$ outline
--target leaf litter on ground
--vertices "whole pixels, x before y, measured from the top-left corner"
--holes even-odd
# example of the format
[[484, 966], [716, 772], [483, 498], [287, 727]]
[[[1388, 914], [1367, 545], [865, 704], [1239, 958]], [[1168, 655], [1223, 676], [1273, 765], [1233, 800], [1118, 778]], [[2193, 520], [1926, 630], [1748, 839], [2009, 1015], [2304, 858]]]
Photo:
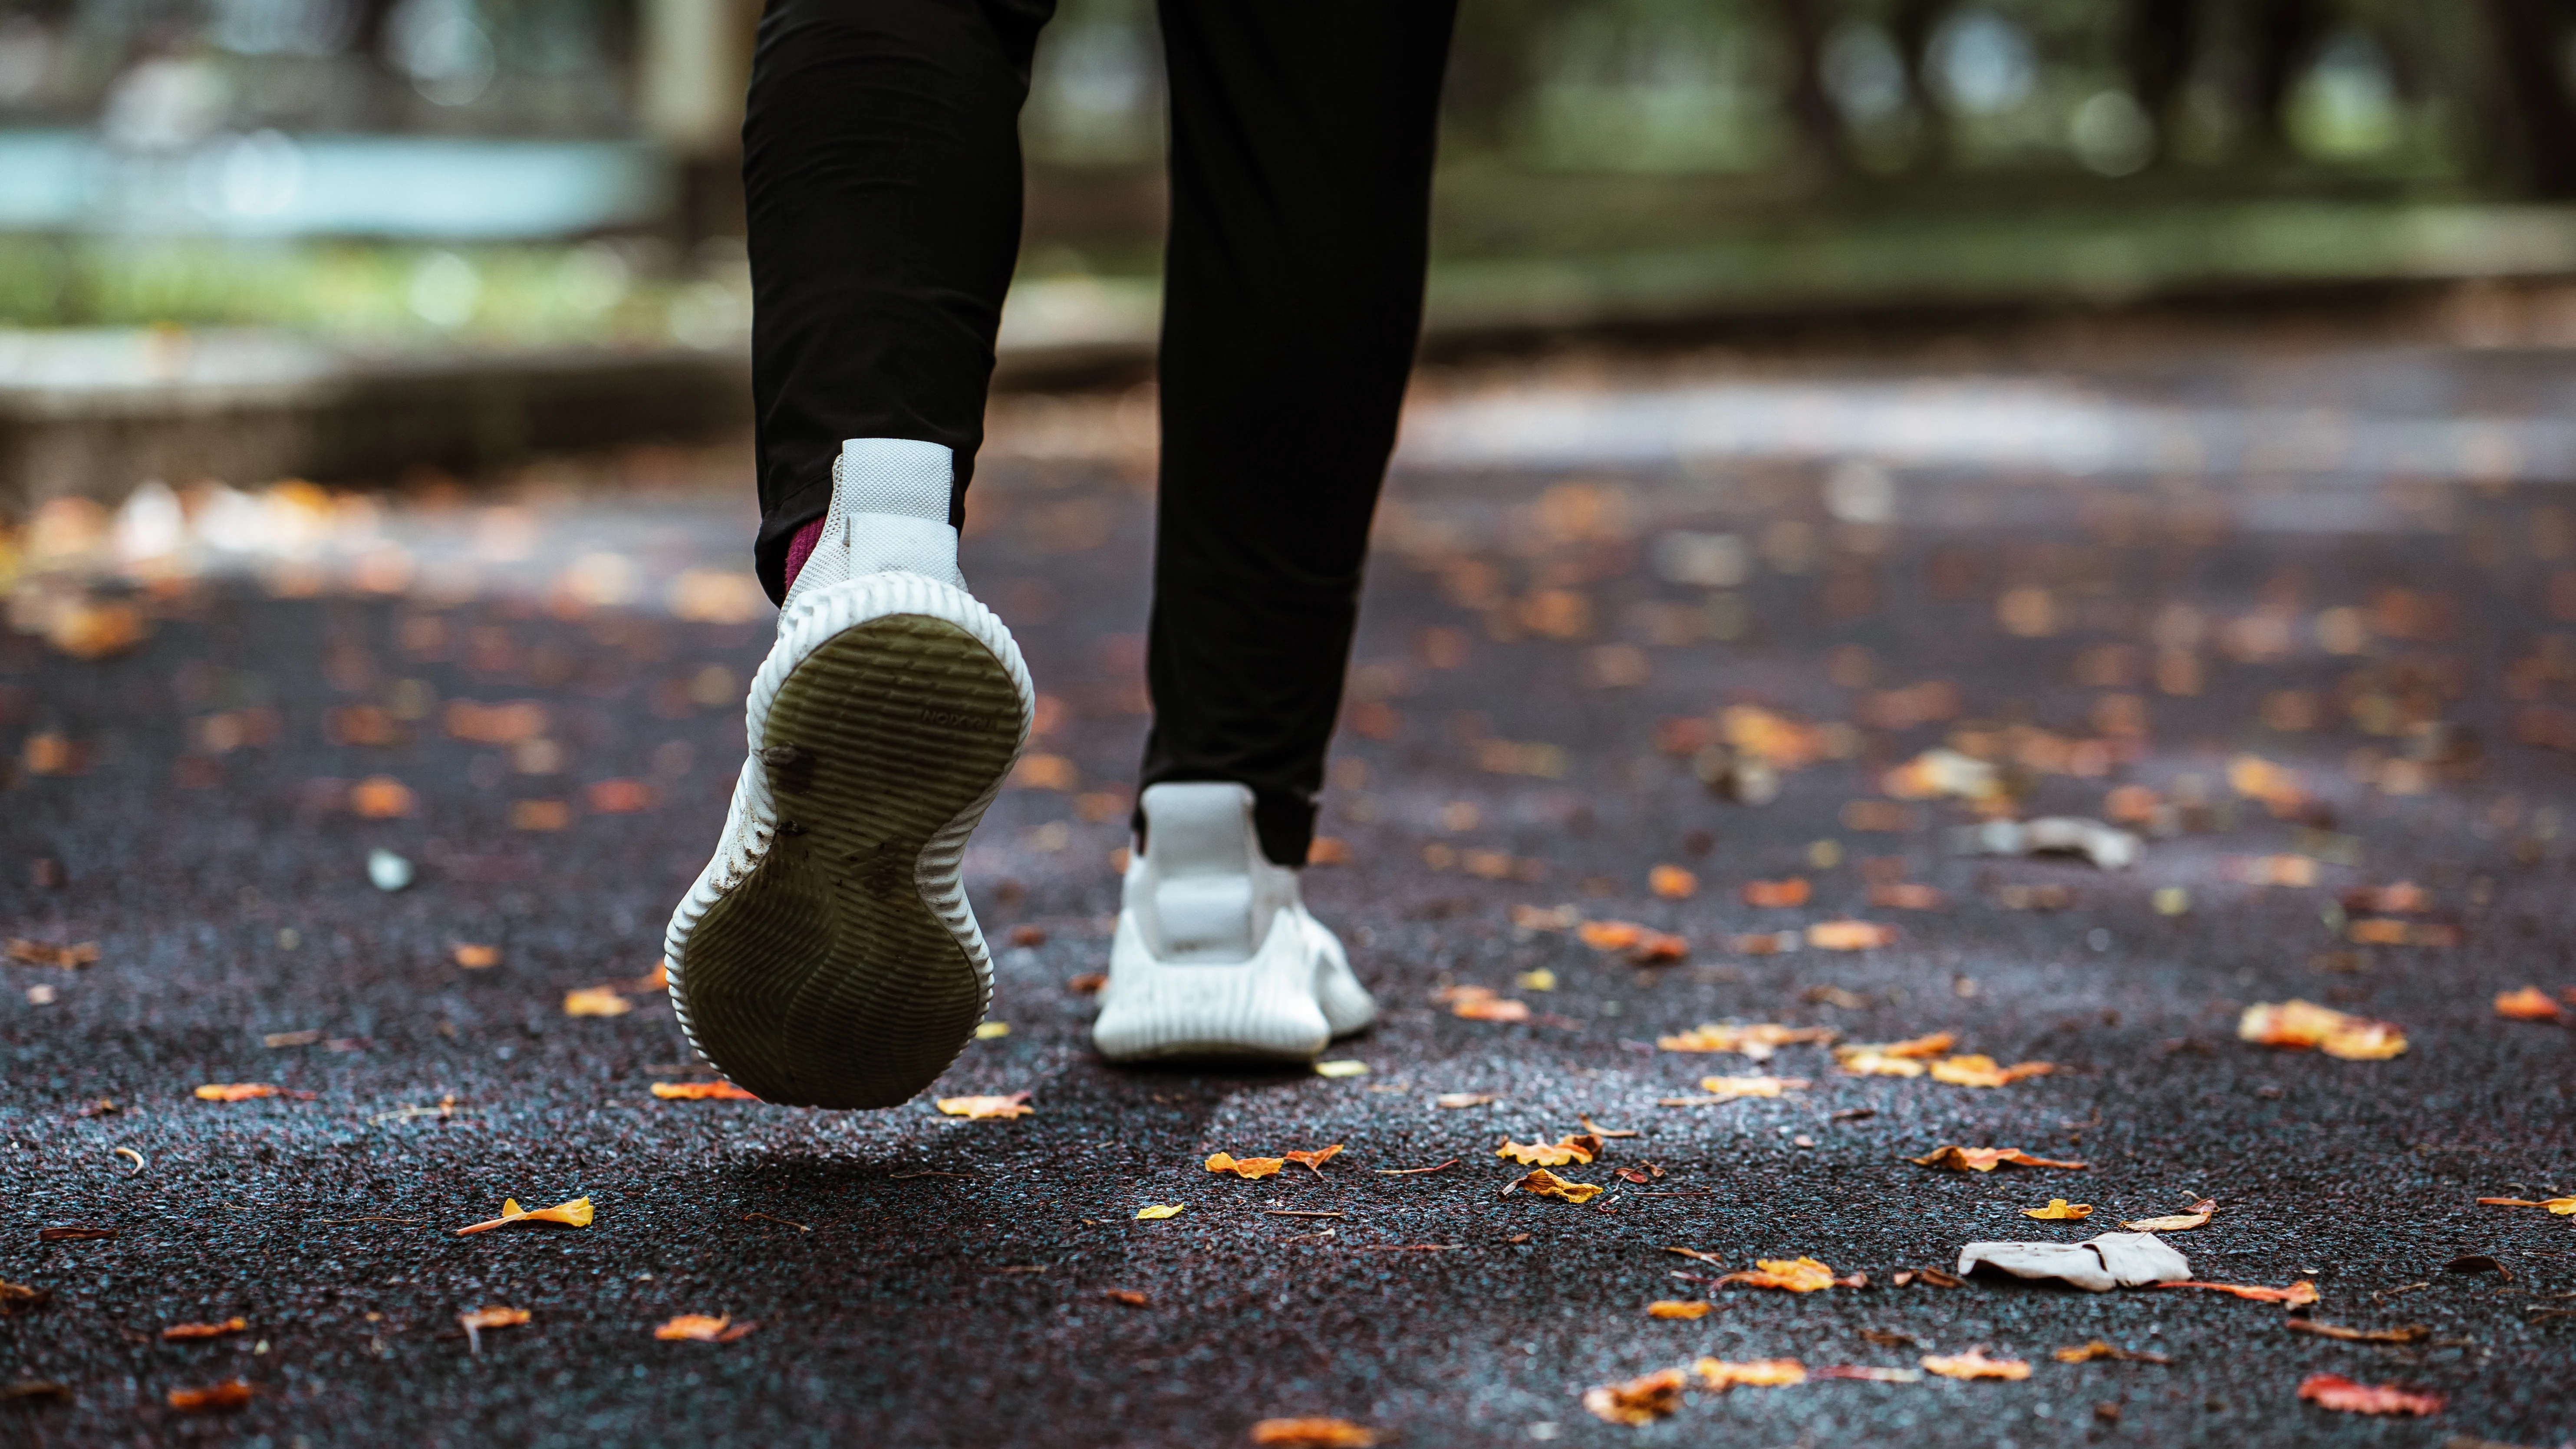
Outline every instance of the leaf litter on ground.
[[506, 1199], [498, 1217], [457, 1229], [457, 1235], [476, 1234], [515, 1224], [533, 1222], [584, 1228], [590, 1226], [594, 1218], [594, 1209], [590, 1200], [585, 1196], [550, 1207], [531, 1211], [521, 1208], [515, 1199]]
[[1915, 1165], [1985, 1173], [2003, 1165], [2008, 1165], [2065, 1170], [2084, 1170], [2088, 1163], [2039, 1157], [2017, 1148], [1967, 1148], [1955, 1145], [1946, 1145], [1925, 1156], [1906, 1159]]

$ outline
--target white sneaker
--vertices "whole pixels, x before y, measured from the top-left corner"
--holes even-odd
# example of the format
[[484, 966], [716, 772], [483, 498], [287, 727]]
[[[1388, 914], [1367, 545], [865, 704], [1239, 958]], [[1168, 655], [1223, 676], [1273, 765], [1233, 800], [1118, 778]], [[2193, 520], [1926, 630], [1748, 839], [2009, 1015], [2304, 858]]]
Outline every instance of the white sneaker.
[[865, 439], [846, 442], [821, 539], [786, 595], [775, 643], [749, 688], [748, 751], [720, 848], [675, 912], [665, 938], [671, 997], [694, 1049], [738, 1084], [771, 1103], [847, 1108], [897, 1106], [937, 1078], [971, 1037], [991, 998], [990, 955], [959, 881], [963, 844], [997, 794], [1026, 738], [1033, 686], [1009, 630], [965, 589], [948, 514], [952, 459], [944, 446], [914, 441]]
[[1253, 792], [1239, 783], [1163, 783], [1143, 791], [1144, 845], [1131, 857], [1094, 1041], [1112, 1061], [1175, 1056], [1225, 1055], [1307, 1060], [1333, 1039], [1369, 1024], [1375, 1004], [1353, 974], [1340, 941], [1302, 907], [1298, 871], [1265, 860], [1253, 826]]

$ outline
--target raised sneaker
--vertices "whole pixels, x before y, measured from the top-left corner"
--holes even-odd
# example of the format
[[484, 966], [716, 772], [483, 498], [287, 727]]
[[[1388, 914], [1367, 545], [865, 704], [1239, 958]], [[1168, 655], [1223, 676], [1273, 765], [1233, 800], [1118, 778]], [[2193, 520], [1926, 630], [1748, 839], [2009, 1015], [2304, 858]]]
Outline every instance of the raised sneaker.
[[902, 1104], [940, 1075], [971, 1037], [991, 1000], [991, 957], [960, 883], [962, 849], [1024, 745], [1035, 696], [1010, 631], [966, 590], [948, 517], [952, 459], [945, 446], [908, 440], [860, 439], [845, 443], [823, 529], [785, 596], [775, 642], [750, 686], [746, 720], [748, 751], [719, 848], [671, 918], [665, 944], [671, 997], [694, 1049], [739, 1085], [770, 1102], [842, 1109]]
[[1252, 791], [1238, 782], [1155, 784], [1139, 798], [1145, 832], [1128, 868], [1094, 1044], [1113, 1062], [1185, 1055], [1310, 1060], [1334, 1038], [1367, 1026], [1375, 1004], [1353, 974], [1341, 942], [1301, 904], [1298, 872], [1263, 858], [1254, 829]]

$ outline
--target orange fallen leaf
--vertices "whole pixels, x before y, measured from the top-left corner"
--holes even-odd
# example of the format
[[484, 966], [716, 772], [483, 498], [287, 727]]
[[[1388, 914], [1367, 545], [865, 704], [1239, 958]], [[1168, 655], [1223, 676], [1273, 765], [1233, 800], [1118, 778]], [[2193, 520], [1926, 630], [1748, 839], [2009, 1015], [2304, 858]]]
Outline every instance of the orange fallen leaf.
[[1280, 1157], [1239, 1159], [1221, 1151], [1206, 1160], [1205, 1169], [1212, 1173], [1232, 1173], [1243, 1179], [1256, 1179], [1274, 1175], [1282, 1169], [1286, 1160]]
[[609, 986], [596, 986], [569, 991], [564, 997], [563, 1010], [568, 1017], [607, 1017], [621, 1015], [632, 1010], [632, 1003]]
[[1925, 1064], [1917, 1059], [1892, 1056], [1864, 1047], [1837, 1048], [1837, 1066], [1847, 1075], [1913, 1078], [1922, 1076], [1926, 1070]]
[[1780, 880], [1758, 880], [1746, 882], [1741, 892], [1745, 905], [1760, 908], [1791, 908], [1805, 905], [1811, 897], [1811, 886], [1805, 878], [1794, 877]]
[[1023, 1091], [1005, 1096], [962, 1096], [936, 1099], [935, 1106], [938, 1112], [971, 1120], [1010, 1119], [1032, 1114], [1035, 1108], [1027, 1104], [1032, 1093]]
[[1636, 964], [1645, 965], [1669, 964], [1684, 959], [1689, 953], [1689, 939], [1679, 934], [1648, 930], [1627, 953], [1628, 959]]
[[2141, 1362], [2157, 1364], [2169, 1364], [2171, 1359], [2164, 1355], [2127, 1350], [2094, 1338], [2083, 1345], [2055, 1350], [2053, 1356], [2057, 1361], [2071, 1364], [2106, 1359], [2123, 1362]]
[[1962, 1380], [1986, 1379], [2019, 1380], [2030, 1377], [2031, 1367], [2026, 1361], [1988, 1358], [1980, 1345], [1955, 1356], [1925, 1356], [1919, 1360], [1924, 1370], [1945, 1377]]
[[232, 1379], [209, 1387], [194, 1389], [172, 1389], [167, 1394], [167, 1405], [174, 1411], [188, 1413], [236, 1409], [249, 1404], [254, 1392], [252, 1385], [242, 1379]]
[[2433, 907], [2431, 893], [2411, 882], [2401, 881], [2389, 885], [2357, 887], [2342, 894], [2339, 901], [2351, 913], [2397, 914], [2423, 913]]
[[2447, 1400], [2441, 1393], [2411, 1391], [2392, 1384], [2366, 1385], [2337, 1374], [2319, 1373], [2302, 1381], [2297, 1397], [2328, 1409], [2368, 1414], [2403, 1414], [2427, 1416], [2440, 1412]]
[[2576, 1215], [2576, 1195], [2535, 1201], [2522, 1199], [2483, 1197], [2476, 1200], [2479, 1204], [2518, 1207], [2539, 1207], [2558, 1215]]
[[525, 1325], [530, 1322], [532, 1316], [529, 1310], [500, 1306], [488, 1306], [459, 1315], [459, 1323], [478, 1331], [482, 1330]]
[[1669, 899], [1683, 899], [1695, 895], [1699, 885], [1696, 874], [1682, 867], [1671, 864], [1658, 864], [1650, 870], [1648, 878], [1649, 889], [1656, 896]]
[[1954, 1085], [1976, 1088], [2001, 1087], [2026, 1078], [2048, 1074], [2056, 1069], [2051, 1063], [2031, 1061], [2018, 1063], [2008, 1067], [1999, 1066], [1991, 1057], [1981, 1054], [1942, 1058], [1930, 1064], [1929, 1073], [1934, 1080]]
[[2565, 1009], [2555, 1000], [2535, 986], [2526, 986], [2514, 991], [2499, 993], [2494, 997], [2493, 1008], [2498, 1016], [2513, 1020], [2557, 1022], [2565, 1016]]
[[1768, 1059], [1780, 1045], [1830, 1042], [1839, 1034], [1830, 1028], [1796, 1028], [1767, 1023], [1743, 1025], [1706, 1023], [1687, 1032], [1657, 1037], [1658, 1048], [1669, 1052], [1738, 1053], [1757, 1061]]
[[586, 1196], [547, 1208], [532, 1211], [524, 1209], [513, 1199], [506, 1199], [499, 1217], [455, 1230], [458, 1235], [476, 1234], [520, 1222], [543, 1222], [579, 1228], [590, 1226], [595, 1210]]
[[101, 958], [101, 946], [95, 941], [61, 945], [24, 938], [9, 938], [5, 947], [5, 958], [17, 964], [75, 970], [94, 964]]
[[1493, 988], [1465, 985], [1448, 988], [1436, 998], [1449, 1004], [1453, 1015], [1463, 1019], [1506, 1023], [1527, 1021], [1531, 1009], [1521, 1001], [1501, 997]]
[[224, 1083], [201, 1085], [194, 1089], [194, 1096], [201, 1100], [220, 1102], [232, 1102], [279, 1097], [301, 1100], [313, 1100], [317, 1093], [293, 1091], [268, 1083]]
[[407, 786], [390, 776], [375, 776], [361, 781], [352, 788], [348, 797], [349, 808], [362, 818], [379, 819], [397, 818], [411, 814], [415, 807], [414, 795]]
[[165, 1341], [202, 1340], [245, 1331], [249, 1328], [245, 1318], [237, 1316], [220, 1322], [197, 1322], [177, 1324], [163, 1330], [160, 1337]]
[[734, 1100], [759, 1101], [756, 1095], [728, 1081], [715, 1080], [709, 1081], [672, 1083], [656, 1082], [651, 1085], [652, 1096], [667, 1100]]
[[1306, 1418], [1275, 1418], [1258, 1421], [1251, 1431], [1253, 1444], [1281, 1449], [1370, 1449], [1382, 1440], [1377, 1432], [1343, 1419], [1310, 1417]]
[[1850, 951], [1873, 949], [1892, 944], [1899, 934], [1896, 927], [1856, 920], [1838, 920], [1810, 925], [1806, 931], [1806, 942], [1810, 947], [1823, 950]]
[[1110, 1289], [1104, 1291], [1104, 1296], [1125, 1306], [1140, 1307], [1150, 1306], [1150, 1299], [1144, 1292], [1133, 1290]]
[[1738, 1386], [1790, 1386], [1805, 1382], [1808, 1376], [1802, 1364], [1793, 1358], [1742, 1362], [1731, 1362], [1702, 1357], [1691, 1366], [1705, 1388], [1723, 1391]]
[[2123, 1229], [2140, 1232], [2174, 1232], [2190, 1230], [2205, 1225], [2216, 1210], [2217, 1202], [2213, 1199], [2200, 1199], [2184, 1214], [2155, 1217], [2123, 1222]]
[[653, 1336], [657, 1341], [682, 1341], [716, 1343], [733, 1342], [755, 1330], [757, 1323], [733, 1324], [730, 1315], [715, 1316], [684, 1314], [675, 1316], [655, 1328]]
[[1320, 1177], [1322, 1164], [1343, 1150], [1343, 1144], [1335, 1144], [1325, 1148], [1305, 1151], [1289, 1151], [1282, 1154], [1285, 1161], [1307, 1166], [1316, 1175]]
[[2094, 1209], [2089, 1205], [2071, 1203], [2062, 1198], [2053, 1198], [2046, 1207], [2023, 1210], [2023, 1215], [2031, 1219], [2079, 1221], [2089, 1217]]
[[1578, 1205], [1589, 1201], [1604, 1190], [1600, 1185], [1570, 1181], [1542, 1167], [1534, 1169], [1524, 1177], [1514, 1182], [1506, 1191], [1516, 1190], [1538, 1196], [1554, 1198]]
[[1677, 1411], [1686, 1382], [1684, 1369], [1676, 1367], [1645, 1375], [1621, 1383], [1597, 1386], [1586, 1391], [1581, 1401], [1586, 1409], [1607, 1422], [1640, 1427]]
[[2083, 1169], [2088, 1165], [2082, 1162], [2048, 1159], [2034, 1156], [2022, 1150], [1993, 1148], [1969, 1149], [1954, 1145], [1945, 1145], [1927, 1156], [1907, 1159], [1917, 1165], [1987, 1173], [2002, 1164], [2074, 1170]]
[[668, 991], [670, 984], [666, 958], [657, 958], [655, 966], [644, 976], [633, 983], [631, 989], [641, 992]]
[[2284, 1003], [2257, 1003], [2246, 1008], [2241, 1017], [2238, 1032], [2240, 1039], [2253, 1043], [2296, 1049], [2320, 1049], [2327, 1055], [2348, 1060], [2375, 1060], [2393, 1057], [2408, 1049], [2402, 1030], [2393, 1024], [2365, 1019], [2296, 999]]
[[1918, 883], [1894, 882], [1873, 886], [1868, 893], [1868, 904], [1875, 908], [1926, 911], [1939, 911], [1947, 908], [1947, 897], [1933, 886]]
[[486, 969], [497, 965], [501, 956], [497, 946], [486, 944], [459, 944], [454, 948], [453, 959], [456, 965], [465, 969]]
[[1836, 1286], [1838, 1281], [1829, 1266], [1811, 1257], [1802, 1256], [1786, 1260], [1757, 1260], [1755, 1269], [1722, 1275], [1714, 1281], [1721, 1285], [1742, 1284], [1748, 1286], [1800, 1293], [1812, 1292]]
[[1525, 1166], [1556, 1166], [1570, 1163], [1588, 1165], [1601, 1153], [1603, 1144], [1598, 1137], [1587, 1134], [1567, 1136], [1554, 1143], [1519, 1144], [1507, 1138], [1497, 1147], [1497, 1155]]
[[2285, 1288], [2229, 1284], [2191, 1280], [2179, 1280], [2154, 1285], [2161, 1288], [2208, 1290], [2227, 1294], [2251, 1301], [2279, 1303], [2291, 1307], [2310, 1305], [2320, 1300], [2312, 1280], [2301, 1280]]
[[1837, 1047], [1834, 1052], [1838, 1058], [1848, 1054], [1867, 1053], [1895, 1059], [1925, 1059], [1939, 1057], [1949, 1052], [1955, 1043], [1955, 1034], [1944, 1031], [1895, 1042], [1879, 1044], [1854, 1044]]
[[2459, 944], [2462, 934], [2456, 925], [2440, 922], [2411, 922], [2395, 919], [2354, 919], [2347, 928], [2347, 939], [2357, 944], [2396, 946], [2451, 947]]
[[1657, 1319], [1694, 1320], [1703, 1317], [1712, 1310], [1713, 1304], [1703, 1300], [1657, 1300], [1649, 1303], [1647, 1310], [1650, 1316]]
[[1787, 1091], [1807, 1088], [1812, 1085], [1810, 1080], [1764, 1075], [1760, 1076], [1714, 1076], [1703, 1078], [1699, 1084], [1703, 1090], [1722, 1099], [1746, 1097], [1777, 1098]]
[[1649, 932], [1647, 928], [1632, 921], [1585, 921], [1577, 930], [1578, 937], [1585, 945], [1600, 951], [1623, 950], [1635, 945]]

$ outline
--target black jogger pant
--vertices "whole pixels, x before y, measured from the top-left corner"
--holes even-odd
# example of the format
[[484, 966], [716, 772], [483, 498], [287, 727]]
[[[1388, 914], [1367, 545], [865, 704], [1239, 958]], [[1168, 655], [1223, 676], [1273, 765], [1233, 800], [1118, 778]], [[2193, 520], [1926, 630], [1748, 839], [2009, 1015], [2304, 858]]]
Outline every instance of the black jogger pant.
[[[1234, 780], [1253, 787], [1264, 854], [1284, 864], [1304, 861], [1354, 624], [1365, 543], [1419, 329], [1437, 102], [1456, 0], [1160, 0], [1171, 100], [1171, 202], [1160, 369], [1161, 475], [1148, 674], [1155, 715], [1141, 781]], [[1054, 0], [770, 0], [759, 27], [745, 132], [760, 496], [759, 577], [777, 598], [790, 537], [829, 505], [831, 461], [847, 437], [938, 441], [957, 456], [956, 522], [980, 439], [997, 322], [1019, 243], [1023, 183], [1016, 127], [1036, 40]]]

